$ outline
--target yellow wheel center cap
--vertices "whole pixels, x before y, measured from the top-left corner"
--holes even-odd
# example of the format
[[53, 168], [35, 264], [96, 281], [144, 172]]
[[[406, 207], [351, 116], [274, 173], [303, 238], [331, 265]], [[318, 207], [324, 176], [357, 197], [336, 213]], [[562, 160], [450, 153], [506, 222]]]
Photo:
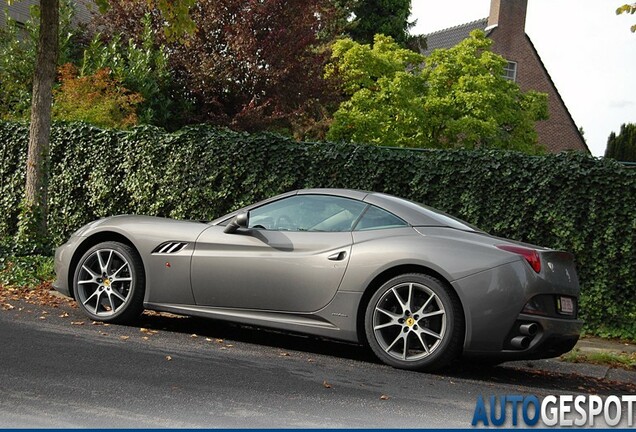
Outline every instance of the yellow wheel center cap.
[[109, 285], [110, 287], [111, 281], [109, 279], [104, 279], [103, 284], [108, 287]]
[[405, 322], [405, 324], [409, 327], [413, 327], [414, 323], [415, 325], [415, 319], [414, 321], [413, 317], [408, 317]]

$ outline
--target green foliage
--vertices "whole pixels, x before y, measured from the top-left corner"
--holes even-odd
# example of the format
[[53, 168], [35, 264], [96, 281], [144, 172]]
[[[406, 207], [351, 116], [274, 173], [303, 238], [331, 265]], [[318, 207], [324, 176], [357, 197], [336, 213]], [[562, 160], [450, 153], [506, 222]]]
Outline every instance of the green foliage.
[[51, 282], [55, 278], [53, 258], [49, 256], [36, 255], [32, 256], [12, 257], [0, 256], [0, 287], [10, 288], [11, 287], [21, 288], [26, 287], [32, 288], [46, 282]]
[[636, 162], [636, 124], [630, 123], [621, 125], [620, 131], [618, 135], [614, 132], [611, 133], [608, 139], [605, 155], [606, 157], [625, 162]]
[[379, 34], [375, 38], [373, 46], [358, 43], [348, 38], [337, 40], [332, 47], [332, 59], [338, 60], [327, 65], [324, 72], [328, 78], [340, 78], [342, 82], [342, 87], [346, 94], [350, 96], [363, 89], [370, 89], [378, 85], [379, 80], [392, 78], [397, 74], [406, 73], [409, 68], [412, 76], [421, 76], [421, 71], [418, 66], [424, 63], [425, 59], [423, 55], [399, 47], [391, 37]]
[[[21, 30], [7, 14], [7, 22], [6, 27], [0, 27], [0, 117], [5, 119], [16, 118], [25, 118], [30, 110], [31, 88], [35, 55], [35, 44], [30, 30], [28, 37], [21, 39], [18, 35]], [[31, 21], [28, 20], [26, 29], [31, 30]]]
[[29, 206], [24, 199], [20, 204], [20, 210], [18, 217], [17, 231], [12, 249], [12, 253], [18, 256], [46, 255], [51, 253], [53, 249], [47, 231], [42, 227], [45, 227], [45, 216], [41, 206]]
[[354, 3], [351, 11], [355, 17], [352, 23], [349, 32], [353, 40], [363, 44], [369, 44], [373, 43], [375, 34], [382, 34], [391, 37], [401, 46], [405, 46], [409, 38], [409, 29], [414, 26], [415, 22], [409, 22], [408, 20], [411, 14], [411, 0], [358, 0]]
[[[169, 134], [157, 128], [144, 126], [127, 131], [105, 131], [83, 124], [54, 125], [52, 136], [48, 223], [54, 244], [61, 244], [80, 226], [97, 218], [118, 214], [143, 214], [202, 220], [210, 220], [245, 205], [281, 192], [304, 187], [343, 187], [386, 192], [428, 204], [466, 220], [493, 234], [575, 253], [582, 287], [581, 310], [588, 332], [599, 335], [636, 339], [636, 170], [630, 170], [609, 159], [598, 160], [579, 153], [538, 156], [500, 150], [434, 150], [396, 149], [371, 146], [298, 142], [272, 134], [248, 134], [203, 126], [191, 127]], [[26, 126], [14, 123], [0, 123], [0, 238], [14, 236], [16, 232], [18, 207], [22, 193], [22, 169], [28, 134]]]
[[60, 67], [60, 76], [61, 86], [54, 92], [55, 102], [53, 109], [54, 119], [70, 121], [84, 121], [101, 127], [118, 128], [126, 128], [139, 123], [136, 113], [138, 105], [144, 101], [140, 94], [129, 92], [116, 78], [111, 76], [110, 69], [106, 68], [99, 69], [92, 75], [78, 77], [76, 68], [71, 63]]
[[176, 40], [188, 34], [193, 34], [196, 29], [196, 24], [192, 19], [190, 15], [190, 9], [195, 6], [197, 0], [157, 0], [158, 6], [166, 23], [164, 31], [168, 40]]
[[[625, 4], [616, 9], [616, 13], [617, 15], [624, 14], [630, 14], [632, 15], [636, 13], [636, 3], [633, 3], [629, 4]], [[636, 25], [634, 25], [630, 27], [632, 32], [636, 32]]]
[[[158, 9], [162, 17], [164, 33], [167, 39], [172, 41], [180, 39], [186, 35], [193, 34], [196, 29], [196, 24], [192, 19], [190, 15], [191, 8], [195, 6], [197, 0], [148, 0], [149, 5]], [[110, 8], [112, 0], [94, 0], [101, 13], [105, 13]]]
[[143, 100], [137, 110], [137, 114], [141, 123], [168, 126], [180, 114], [174, 111], [183, 107], [175, 107], [171, 95], [172, 77], [168, 65], [167, 49], [162, 45], [154, 47], [155, 37], [150, 17], [147, 13], [143, 19], [143, 28], [137, 44], [132, 38], [126, 42], [122, 41], [121, 35], [116, 35], [107, 43], [103, 42], [100, 33], [96, 35], [84, 52], [83, 59], [79, 68], [81, 77], [91, 76], [106, 68], [110, 70], [114, 79], [121, 82], [125, 88], [142, 96]]
[[[6, 26], [0, 26], [0, 119], [27, 119], [30, 113], [32, 85], [39, 31], [39, 6], [31, 6], [30, 17], [22, 26], [18, 24], [6, 14]], [[62, 64], [73, 60], [76, 53], [77, 39], [79, 30], [71, 25], [74, 14], [74, 2], [70, 0], [60, 0], [60, 22], [59, 45], [60, 49], [58, 64]]]
[[339, 77], [343, 83], [343, 90], [352, 97], [340, 105], [328, 134], [328, 139], [352, 142], [365, 142], [389, 146], [443, 148], [490, 148], [511, 149], [533, 154], [541, 153], [543, 149], [537, 145], [537, 136], [534, 126], [536, 121], [547, 118], [547, 95], [534, 92], [522, 93], [517, 84], [503, 78], [504, 58], [490, 51], [491, 42], [482, 32], [476, 31], [468, 38], [452, 48], [436, 50], [427, 58], [399, 46], [390, 38], [377, 34], [374, 46], [362, 45], [349, 39], [339, 40], [333, 46], [332, 62], [325, 71], [327, 77]]
[[[300, 2], [285, 0], [251, 1], [234, 0], [201, 0], [192, 7], [191, 16], [197, 31], [178, 42], [168, 44], [169, 69], [174, 79], [170, 94], [189, 109], [184, 110], [179, 106], [170, 107], [170, 115], [165, 122], [153, 122], [163, 127], [204, 122], [232, 127], [237, 130], [274, 130], [292, 132], [299, 136], [323, 136], [333, 101], [339, 102], [338, 95], [333, 86], [322, 78], [323, 67], [328, 57], [325, 41], [333, 40], [333, 31], [339, 26], [330, 21], [334, 13], [330, 0], [307, 0]], [[142, 17], [150, 15], [153, 29], [161, 29], [164, 24], [163, 18], [153, 6], [157, 1], [138, 0], [134, 1], [110, 0], [112, 8], [103, 16], [96, 18], [96, 23], [107, 38], [120, 33], [123, 40], [140, 40]], [[154, 31], [153, 36], [155, 47], [165, 42], [162, 31]], [[156, 100], [124, 80], [126, 87], [139, 92], [149, 101]], [[157, 102], [158, 107], [164, 107], [164, 102]]]
[[[187, 110], [186, 102], [175, 103], [172, 77], [168, 65], [168, 57], [164, 46], [154, 47], [155, 36], [149, 15], [143, 18], [138, 44], [133, 39], [123, 43], [121, 36], [116, 36], [105, 44], [98, 33], [86, 48], [77, 41], [79, 30], [73, 26], [74, 4], [73, 0], [62, 0], [60, 7], [59, 65], [74, 63], [80, 66], [80, 78], [89, 78], [83, 81], [91, 81], [105, 68], [109, 68], [113, 79], [120, 82], [127, 89], [142, 96], [143, 100], [137, 109], [136, 115], [140, 122], [167, 127], [172, 124], [178, 124], [183, 112]], [[23, 28], [8, 18], [6, 28], [0, 27], [0, 119], [28, 119], [31, 106], [32, 83], [39, 30], [39, 7], [32, 7], [30, 18]], [[100, 117], [95, 121], [96, 115], [83, 113], [78, 109], [71, 107], [73, 100], [65, 100], [64, 105], [56, 108], [56, 119], [89, 121], [99, 126], [109, 126], [109, 122]], [[76, 99], [76, 105], [88, 104], [86, 100]], [[95, 107], [93, 111], [105, 111]]]
[[19, 251], [17, 253], [15, 244], [11, 238], [0, 239], [0, 289], [4, 287], [27, 287], [31, 288], [36, 287], [42, 283], [54, 280], [54, 262], [50, 254], [44, 255], [22, 255]]
[[352, 142], [365, 142], [389, 146], [412, 147], [424, 144], [424, 135], [423, 126], [426, 120], [424, 109], [426, 101], [427, 86], [426, 77], [420, 67], [424, 62], [424, 56], [407, 49], [401, 48], [388, 36], [376, 35], [373, 47], [357, 43], [350, 39], [342, 39], [334, 43], [332, 58], [336, 60], [327, 66], [325, 73], [328, 78], [340, 78], [343, 90], [350, 98], [342, 103], [334, 115], [334, 120], [328, 133], [328, 138], [334, 140], [346, 140]]
[[636, 371], [636, 352], [629, 353], [625, 352], [602, 351], [596, 352], [582, 352], [577, 348], [559, 357], [563, 361], [573, 363], [587, 363], [604, 365], [616, 368], [622, 368], [628, 370]]

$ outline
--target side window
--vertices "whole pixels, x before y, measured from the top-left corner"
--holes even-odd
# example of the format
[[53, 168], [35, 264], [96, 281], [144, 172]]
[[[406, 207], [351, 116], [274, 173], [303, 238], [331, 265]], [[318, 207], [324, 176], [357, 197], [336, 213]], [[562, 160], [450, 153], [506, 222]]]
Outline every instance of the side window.
[[355, 231], [372, 230], [392, 228], [407, 226], [406, 222], [394, 215], [384, 210], [374, 206], [369, 206], [369, 207], [355, 227]]
[[354, 224], [358, 219], [367, 205], [361, 202], [346, 198], [323, 195], [297, 195], [266, 204], [249, 212], [249, 228], [284, 231], [321, 231], [336, 232], [351, 231]]

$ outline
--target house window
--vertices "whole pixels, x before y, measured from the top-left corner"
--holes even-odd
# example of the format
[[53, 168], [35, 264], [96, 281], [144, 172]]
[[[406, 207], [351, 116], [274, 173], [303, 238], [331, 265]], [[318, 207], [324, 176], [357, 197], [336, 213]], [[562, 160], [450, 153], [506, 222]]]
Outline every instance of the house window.
[[504, 72], [503, 76], [504, 78], [512, 81], [516, 81], [517, 65], [517, 63], [509, 60], [504, 68]]

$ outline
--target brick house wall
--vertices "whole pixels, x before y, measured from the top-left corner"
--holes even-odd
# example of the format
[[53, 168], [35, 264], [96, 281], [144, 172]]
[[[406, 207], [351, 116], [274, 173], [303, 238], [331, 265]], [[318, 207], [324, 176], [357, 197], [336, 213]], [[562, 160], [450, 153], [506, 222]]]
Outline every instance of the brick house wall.
[[490, 14], [487, 19], [478, 20], [426, 35], [427, 49], [423, 51], [425, 55], [438, 48], [450, 48], [466, 38], [472, 30], [479, 29], [484, 30], [489, 38], [493, 41], [492, 50], [509, 61], [516, 63], [515, 80], [523, 91], [533, 90], [548, 94], [549, 120], [537, 122], [536, 127], [539, 143], [546, 147], [552, 153], [571, 150], [591, 153], [532, 42], [525, 32], [525, 26], [528, 0], [491, 0]]
[[549, 120], [537, 122], [536, 127], [540, 143], [546, 147], [551, 152], [557, 152], [565, 150], [575, 150], [589, 152], [586, 144], [532, 42], [525, 32], [526, 13], [528, 0], [492, 0], [490, 15], [488, 21], [489, 38], [493, 41], [492, 51], [517, 64], [516, 81], [523, 91], [534, 90], [548, 94]]

